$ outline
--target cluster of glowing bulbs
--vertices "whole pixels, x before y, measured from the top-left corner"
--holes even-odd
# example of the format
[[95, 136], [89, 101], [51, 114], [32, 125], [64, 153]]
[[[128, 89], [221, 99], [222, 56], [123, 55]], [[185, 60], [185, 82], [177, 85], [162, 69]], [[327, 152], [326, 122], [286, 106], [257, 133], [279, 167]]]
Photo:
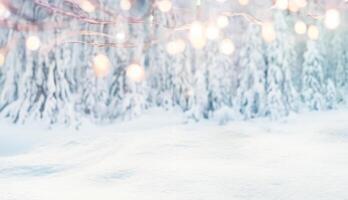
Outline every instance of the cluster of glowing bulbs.
[[297, 21], [294, 26], [294, 29], [297, 34], [302, 35], [307, 33], [308, 38], [312, 40], [317, 40], [319, 37], [319, 30], [317, 26], [313, 25], [308, 26], [308, 29], [307, 26], [303, 21]]

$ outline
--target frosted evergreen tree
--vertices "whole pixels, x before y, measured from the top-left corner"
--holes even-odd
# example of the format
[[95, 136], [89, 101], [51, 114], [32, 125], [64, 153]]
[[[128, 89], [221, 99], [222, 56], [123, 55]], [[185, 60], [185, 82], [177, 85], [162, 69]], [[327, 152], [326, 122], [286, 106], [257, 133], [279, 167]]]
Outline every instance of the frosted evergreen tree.
[[317, 41], [308, 40], [307, 45], [307, 50], [305, 53], [304, 58], [302, 82], [302, 98], [304, 103], [308, 109], [313, 110], [321, 110], [325, 108], [325, 98], [324, 94], [326, 89], [325, 86], [324, 74], [323, 70], [324, 56], [319, 50], [319, 45]]
[[240, 113], [246, 118], [251, 118], [265, 115], [266, 101], [266, 97], [265, 88], [266, 84], [265, 79], [265, 74], [266, 66], [263, 49], [263, 42], [259, 35], [260, 33], [259, 27], [255, 25], [250, 25], [246, 34], [244, 37], [242, 49], [240, 51], [239, 58], [240, 56], [239, 64], [241, 68], [235, 106], [238, 108]]
[[296, 56], [295, 51], [294, 39], [290, 32], [286, 17], [287, 17], [284, 13], [280, 12], [276, 12], [274, 17], [275, 21], [275, 26], [277, 35], [275, 40], [269, 46], [267, 54], [267, 72], [266, 76], [267, 84], [266, 90], [267, 94], [267, 113], [270, 117], [275, 118], [287, 115], [292, 111], [297, 111], [299, 101], [297, 92], [293, 82], [291, 70], [296, 62], [294, 58]]

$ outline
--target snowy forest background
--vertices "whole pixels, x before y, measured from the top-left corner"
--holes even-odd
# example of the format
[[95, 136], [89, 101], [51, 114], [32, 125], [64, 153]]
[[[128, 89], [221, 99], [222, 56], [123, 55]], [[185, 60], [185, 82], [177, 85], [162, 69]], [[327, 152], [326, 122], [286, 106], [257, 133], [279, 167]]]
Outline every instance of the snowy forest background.
[[[260, 18], [273, 20], [277, 34], [274, 42], [268, 44], [262, 39], [260, 26], [239, 17], [231, 18], [231, 25], [225, 30], [225, 34], [232, 38], [236, 46], [236, 50], [232, 56], [218, 54], [218, 45], [214, 42], [209, 42], [203, 50], [196, 50], [188, 45], [183, 54], [173, 56], [165, 52], [165, 42], [170, 36], [159, 26], [151, 26], [145, 23], [139, 24], [125, 25], [131, 40], [140, 45], [154, 35], [160, 42], [148, 48], [102, 48], [80, 44], [61, 44], [45, 55], [29, 51], [25, 49], [25, 37], [31, 33], [20, 33], [4, 28], [0, 28], [0, 44], [3, 45], [16, 34], [20, 42], [9, 52], [5, 63], [0, 69], [0, 110], [1, 118], [17, 123], [36, 121], [44, 122], [48, 124], [74, 124], [86, 119], [96, 123], [111, 123], [118, 120], [127, 120], [141, 114], [144, 110], [156, 107], [167, 109], [179, 109], [190, 119], [197, 121], [204, 119], [213, 119], [223, 123], [230, 120], [268, 117], [275, 119], [297, 112], [333, 109], [340, 105], [345, 105], [348, 99], [348, 31], [346, 25], [347, 18], [342, 11], [342, 25], [333, 31], [327, 29], [318, 21], [308, 17], [304, 18], [308, 12], [320, 12], [320, 6], [329, 2], [310, 1], [307, 8], [297, 13], [291, 13], [287, 11], [277, 11], [267, 12], [267, 8], [271, 5], [271, 1], [255, 1], [246, 7], [242, 7], [233, 2], [222, 5], [207, 2], [203, 4], [204, 18], [209, 18], [224, 7], [231, 9], [244, 11]], [[113, 34], [118, 30], [119, 26], [89, 24], [76, 21], [57, 15], [52, 15], [43, 9], [26, 0], [16, 0], [14, 5], [21, 5], [23, 15], [31, 16], [32, 20], [56, 21], [63, 20], [68, 27], [68, 31], [90, 30]], [[303, 36], [296, 35], [293, 28], [297, 18], [320, 27], [320, 35], [318, 40], [310, 40]], [[113, 64], [107, 76], [97, 77], [91, 65], [91, 58], [98, 53], [105, 53]], [[134, 82], [126, 78], [125, 69], [134, 60], [144, 66], [147, 77], [141, 82]], [[170, 26], [176, 23], [190, 23], [191, 18], [181, 14], [171, 15], [155, 12], [154, 17], [160, 24]], [[52, 31], [43, 31], [39, 34], [44, 44], [59, 35], [64, 35], [67, 29], [56, 29]], [[140, 2], [132, 14], [143, 17], [149, 3], [145, 0]], [[108, 38], [85, 36], [74, 37], [86, 41], [98, 41], [105, 42]], [[174, 3], [179, 7], [192, 8], [195, 2], [181, 0]], [[118, 10], [114, 0], [102, 0], [105, 6]], [[53, 4], [60, 5], [61, 0], [48, 1]], [[99, 18], [107, 17], [96, 13]]]

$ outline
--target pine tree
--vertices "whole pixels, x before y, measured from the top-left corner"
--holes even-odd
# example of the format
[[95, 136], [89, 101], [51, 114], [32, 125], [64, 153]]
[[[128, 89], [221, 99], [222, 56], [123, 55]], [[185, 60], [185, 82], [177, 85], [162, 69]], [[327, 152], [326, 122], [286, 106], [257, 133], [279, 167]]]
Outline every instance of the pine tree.
[[243, 41], [244, 41], [239, 57], [240, 57], [239, 64], [241, 68], [239, 79], [239, 82], [237, 90], [236, 102], [235, 106], [239, 109], [240, 112], [246, 119], [265, 115], [266, 101], [265, 84], [265, 75], [266, 65], [263, 50], [263, 42], [259, 35], [260, 31], [258, 26], [254, 25], [250, 25], [246, 34]]

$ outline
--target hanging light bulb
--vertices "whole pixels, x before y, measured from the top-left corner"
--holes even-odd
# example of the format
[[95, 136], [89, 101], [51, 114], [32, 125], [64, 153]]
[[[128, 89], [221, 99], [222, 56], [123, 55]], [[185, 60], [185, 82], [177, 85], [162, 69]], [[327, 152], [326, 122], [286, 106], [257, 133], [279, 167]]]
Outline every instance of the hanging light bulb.
[[312, 26], [309, 26], [307, 33], [309, 38], [312, 40], [317, 40], [319, 37], [319, 29], [314, 25], [310, 25]]
[[276, 4], [275, 5], [278, 9], [282, 10], [286, 10], [288, 7], [288, 2], [289, 4], [288, 0], [276, 0]]
[[143, 67], [138, 64], [134, 63], [132, 64], [130, 64], [126, 69], [126, 76], [131, 80], [135, 82], [141, 82], [145, 77], [145, 71]]
[[307, 6], [307, 0], [294, 0], [294, 1], [299, 8], [303, 8]]
[[243, 6], [248, 5], [249, 4], [249, 0], [239, 0], [239, 4]]
[[295, 13], [299, 11], [299, 7], [294, 1], [290, 1], [288, 7], [288, 8], [290, 11]]
[[215, 40], [219, 37], [220, 33], [220, 30], [213, 24], [211, 24], [207, 26], [206, 31], [206, 35], [207, 39], [211, 40]]
[[2, 4], [0, 0], [0, 19], [4, 19], [8, 18], [11, 14], [7, 7], [3, 4]]
[[206, 44], [206, 37], [204, 32], [204, 28], [202, 23], [198, 21], [191, 23], [191, 25], [189, 34], [189, 38], [192, 45], [195, 49], [202, 49]]
[[276, 34], [273, 24], [269, 22], [267, 22], [262, 25], [262, 35], [263, 39], [267, 42], [271, 42], [276, 39]]
[[110, 61], [106, 55], [102, 54], [97, 54], [93, 59], [93, 67], [95, 72], [98, 77], [102, 77], [107, 75], [109, 71], [111, 65]]
[[340, 14], [338, 10], [334, 9], [330, 9], [326, 11], [324, 22], [325, 26], [329, 29], [335, 29], [339, 26], [340, 22]]
[[80, 8], [86, 12], [91, 13], [95, 11], [95, 6], [88, 0], [80, 0], [79, 3]]
[[227, 16], [221, 15], [219, 16], [218, 17], [216, 22], [218, 27], [222, 29], [227, 27], [229, 25], [229, 21]]
[[171, 10], [172, 6], [172, 2], [169, 0], [161, 0], [157, 2], [157, 5], [160, 11], [166, 13], [164, 12], [169, 12]]
[[29, 36], [26, 40], [26, 47], [27, 49], [32, 51], [36, 51], [40, 48], [41, 44], [41, 42], [38, 36], [32, 35], [34, 36]]
[[117, 42], [118, 42], [122, 43], [126, 41], [126, 33], [124, 31], [120, 31], [116, 33], [116, 38]]
[[181, 53], [185, 50], [186, 46], [186, 45], [184, 41], [180, 39], [176, 39], [176, 40], [171, 41], [167, 43], [166, 47], [166, 51], [171, 55], [175, 55]]
[[220, 46], [220, 51], [222, 54], [229, 55], [233, 54], [233, 53], [235, 49], [234, 42], [233, 44], [232, 40], [228, 39], [225, 39], [221, 41]]
[[132, 5], [130, 1], [131, 0], [121, 0], [120, 3], [120, 7], [121, 9], [126, 11], [130, 10]]
[[296, 33], [301, 35], [306, 33], [307, 31], [307, 25], [302, 21], [297, 21], [295, 24], [294, 28]]
[[4, 53], [2, 52], [0, 52], [0, 66], [3, 66], [5, 63], [6, 57]]

